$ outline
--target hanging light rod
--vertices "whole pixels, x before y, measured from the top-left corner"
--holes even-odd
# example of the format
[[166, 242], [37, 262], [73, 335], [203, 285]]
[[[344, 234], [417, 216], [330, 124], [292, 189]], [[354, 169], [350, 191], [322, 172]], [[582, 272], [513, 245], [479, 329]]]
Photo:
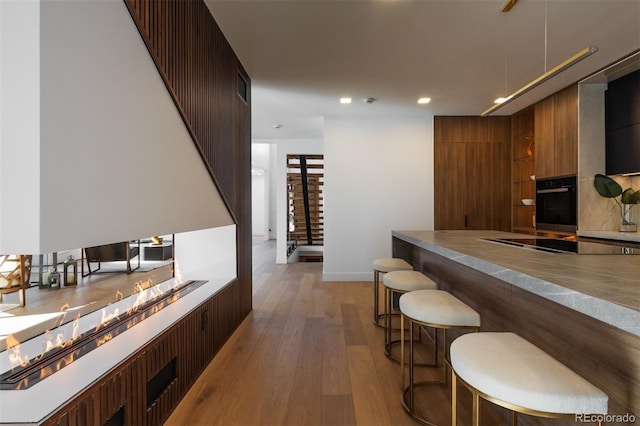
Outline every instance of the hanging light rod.
[[502, 12], [507, 12], [511, 10], [515, 5], [518, 1], [519, 0], [506, 0], [502, 6], [501, 9]]
[[574, 55], [555, 67], [551, 69], [535, 79], [505, 98], [503, 102], [497, 103], [483, 112], [481, 116], [487, 116], [538, 86], [565, 70], [598, 51], [597, 46], [589, 46]]

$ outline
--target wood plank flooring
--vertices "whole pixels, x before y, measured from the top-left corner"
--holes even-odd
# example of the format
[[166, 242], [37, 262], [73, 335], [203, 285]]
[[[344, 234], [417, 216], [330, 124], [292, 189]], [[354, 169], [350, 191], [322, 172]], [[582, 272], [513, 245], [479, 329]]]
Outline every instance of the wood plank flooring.
[[[400, 397], [401, 389], [400, 366], [387, 358], [383, 352], [384, 337], [382, 329], [372, 324], [372, 282], [323, 282], [321, 263], [275, 264], [275, 242], [254, 238], [253, 263], [253, 310], [201, 375], [167, 421], [166, 425], [324, 425], [409, 425], [418, 424], [402, 408]], [[161, 268], [147, 273], [119, 274], [99, 274], [80, 280], [79, 286], [53, 290], [28, 289], [26, 308], [14, 308], [7, 312], [19, 315], [58, 311], [64, 302], [76, 307], [86, 304], [89, 311], [112, 301], [117, 290], [129, 295], [136, 282], [149, 279], [159, 283], [170, 276], [170, 268]], [[438, 425], [450, 425], [450, 389], [445, 384], [420, 388], [416, 400], [416, 410]], [[466, 390], [459, 387], [458, 424], [462, 426], [470, 424], [470, 398]], [[489, 403], [483, 402], [482, 426], [507, 424], [496, 420], [494, 410], [488, 410]], [[442, 373], [431, 369], [420, 369], [419, 380], [439, 378]], [[17, 302], [17, 294], [5, 295], [5, 303]], [[421, 352], [431, 354], [430, 342], [426, 339]], [[546, 419], [535, 424], [557, 424], [555, 420]], [[524, 415], [519, 424], [531, 424]], [[506, 414], [502, 409], [498, 415], [504, 418]]]
[[[167, 425], [410, 425], [417, 424], [402, 408], [400, 397], [401, 389], [400, 366], [387, 358], [383, 353], [384, 331], [372, 324], [371, 282], [322, 282], [322, 263], [301, 263], [275, 266], [275, 254], [270, 254], [274, 242], [254, 241], [254, 309], [201, 375], [167, 421]], [[436, 385], [422, 390], [416, 406], [439, 424], [451, 424], [448, 386]], [[463, 423], [471, 405], [469, 399], [460, 403], [459, 410]]]

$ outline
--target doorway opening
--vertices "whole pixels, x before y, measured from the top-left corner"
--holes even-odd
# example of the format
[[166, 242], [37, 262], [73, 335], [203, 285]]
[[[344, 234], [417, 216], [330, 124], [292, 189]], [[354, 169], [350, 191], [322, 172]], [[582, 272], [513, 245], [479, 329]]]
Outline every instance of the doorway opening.
[[288, 263], [299, 262], [323, 262], [323, 209], [324, 203], [323, 194], [324, 172], [323, 155], [311, 155], [289, 154], [287, 158], [287, 190], [288, 204], [287, 212], [288, 216], [287, 225], [287, 251]]

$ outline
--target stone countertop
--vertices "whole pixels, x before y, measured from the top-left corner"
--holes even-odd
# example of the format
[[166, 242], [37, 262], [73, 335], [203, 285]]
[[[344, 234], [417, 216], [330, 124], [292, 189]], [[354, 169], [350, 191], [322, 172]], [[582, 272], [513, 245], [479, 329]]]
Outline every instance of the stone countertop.
[[496, 231], [393, 231], [392, 236], [499, 279], [640, 337], [640, 255], [586, 255], [550, 253], [482, 240], [486, 238], [533, 238], [527, 235]]

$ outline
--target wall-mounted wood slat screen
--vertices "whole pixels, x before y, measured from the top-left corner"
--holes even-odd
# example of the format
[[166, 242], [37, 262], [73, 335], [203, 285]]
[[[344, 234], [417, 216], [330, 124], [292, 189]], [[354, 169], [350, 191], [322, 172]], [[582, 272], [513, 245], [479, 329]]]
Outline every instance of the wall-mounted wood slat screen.
[[[238, 310], [241, 319], [251, 310], [251, 259], [250, 148], [251, 135], [250, 126], [250, 79], [202, 0], [124, 0], [137, 27], [163, 79], [202, 158], [237, 224]], [[238, 81], [241, 77], [246, 84], [246, 100], [238, 96]]]

